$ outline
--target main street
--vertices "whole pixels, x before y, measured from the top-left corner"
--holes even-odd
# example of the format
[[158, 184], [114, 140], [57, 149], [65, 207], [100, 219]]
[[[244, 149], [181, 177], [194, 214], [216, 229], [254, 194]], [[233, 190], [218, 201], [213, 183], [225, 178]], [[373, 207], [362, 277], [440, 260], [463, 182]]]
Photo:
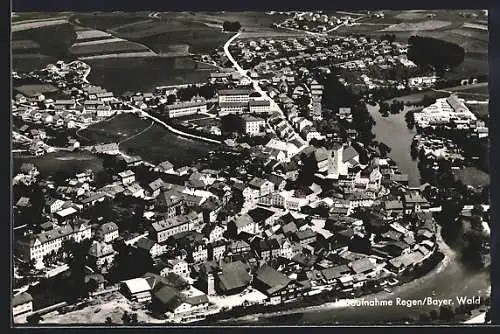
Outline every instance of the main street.
[[[232, 42], [239, 37], [241, 33], [237, 33], [229, 39], [224, 45], [224, 50], [226, 57], [230, 60], [234, 67], [241, 76], [249, 80], [252, 84], [254, 91], [258, 92], [264, 100], [270, 101], [271, 107], [271, 111], [278, 112], [283, 119], [287, 121], [287, 119], [283, 111], [275, 101], [269, 96], [267, 92], [262, 89], [259, 84], [259, 81], [252, 78], [248, 76], [247, 71], [242, 68], [237, 62], [229, 51], [229, 47]], [[301, 142], [302, 146], [307, 145], [307, 142], [301, 138], [299, 134], [291, 127], [294, 131], [296, 139]]]

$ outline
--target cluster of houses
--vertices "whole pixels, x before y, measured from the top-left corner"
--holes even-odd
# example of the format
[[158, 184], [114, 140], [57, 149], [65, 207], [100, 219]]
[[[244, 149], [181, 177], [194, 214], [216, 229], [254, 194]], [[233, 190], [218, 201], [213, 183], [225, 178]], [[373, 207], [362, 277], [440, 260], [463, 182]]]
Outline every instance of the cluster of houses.
[[[430, 206], [418, 191], [406, 192], [404, 196], [385, 200], [393, 184], [404, 185], [406, 180], [392, 178], [387, 162], [382, 158], [365, 165], [359, 164], [359, 155], [352, 146], [338, 145], [331, 149], [298, 146], [274, 138], [264, 147], [251, 147], [248, 162], [235, 169], [229, 167], [222, 169], [187, 167], [176, 168], [167, 161], [150, 168], [150, 173], [158, 177], [152, 181], [136, 179], [135, 169], [144, 162], [138, 157], [126, 158], [124, 170], [112, 175], [112, 182], [96, 189], [93, 172], [87, 171], [78, 173], [56, 188], [52, 181], [40, 180], [34, 166], [22, 166], [21, 171], [25, 179], [32, 178], [46, 191], [43, 222], [38, 229], [16, 240], [16, 256], [26, 261], [35, 261], [38, 267], [44, 268], [44, 258], [59, 253], [68, 239], [77, 242], [90, 238], [91, 244], [87, 254], [87, 265], [96, 272], [106, 276], [117, 253], [113, 244], [118, 238], [154, 259], [156, 271], [122, 284], [123, 294], [141, 302], [151, 302], [152, 307], [175, 318], [183, 318], [212, 312], [219, 297], [237, 296], [252, 287], [262, 303], [283, 303], [327, 285], [345, 291], [360, 289], [367, 280], [396, 276], [423, 263], [436, 248], [431, 216], [422, 216]], [[95, 221], [83, 218], [85, 212], [104, 201], [116, 202], [118, 193], [121, 198], [139, 198], [146, 203], [144, 217], [148, 223], [143, 234], [127, 234], [120, 227], [120, 220], [99, 219]], [[310, 186], [286, 186], [296, 180], [300, 172], [308, 164], [315, 165], [314, 183]], [[365, 228], [368, 224], [377, 236], [370, 238], [371, 251], [366, 254], [354, 252], [351, 247], [357, 240], [369, 237]], [[242, 209], [227, 216], [218, 215], [235, 198], [242, 199]], [[251, 175], [250, 166], [260, 161], [271, 167], [272, 172], [261, 175]], [[366, 221], [349, 217], [358, 207], [370, 210], [373, 219]], [[330, 182], [337, 183], [339, 192], [334, 196], [321, 186]], [[326, 218], [305, 212], [325, 207], [328, 213]], [[29, 199], [18, 199], [15, 209], [21, 212], [29, 203]], [[174, 278], [188, 284], [175, 287], [168, 283]], [[114, 147], [98, 152], [102, 154], [113, 154]]]
[[319, 33], [323, 33], [327, 32], [337, 25], [345, 24], [346, 25], [350, 25], [354, 23], [354, 19], [347, 15], [339, 17], [322, 13], [308, 12], [302, 12], [296, 14], [291, 18], [284, 21], [280, 26], [286, 28], [298, 29], [311, 32]]
[[[55, 92], [46, 93], [49, 97], [39, 92], [33, 94], [25, 92], [16, 94], [12, 101], [12, 114], [14, 119], [23, 122], [18, 131], [33, 140], [29, 150], [33, 153], [39, 155], [44, 153], [44, 146], [37, 142], [44, 142], [47, 138], [47, 131], [55, 132], [85, 127], [109, 117], [122, 110], [122, 103], [114, 97], [112, 93], [98, 86], [91, 85], [84, 80], [84, 76], [90, 68], [87, 64], [77, 61], [69, 64], [59, 61], [56, 65], [50, 64], [42, 70], [23, 75], [23, 79], [35, 79], [46, 85], [53, 85], [59, 87]], [[77, 148], [80, 144], [74, 139], [68, 138], [69, 147]]]
[[421, 160], [436, 162], [436, 168], [438, 168], [437, 163], [438, 160], [445, 160], [450, 162], [452, 167], [456, 167], [458, 168], [464, 165], [465, 159], [463, 152], [452, 140], [442, 138], [437, 136], [418, 134], [413, 139], [411, 148], [413, 152], [417, 153]]

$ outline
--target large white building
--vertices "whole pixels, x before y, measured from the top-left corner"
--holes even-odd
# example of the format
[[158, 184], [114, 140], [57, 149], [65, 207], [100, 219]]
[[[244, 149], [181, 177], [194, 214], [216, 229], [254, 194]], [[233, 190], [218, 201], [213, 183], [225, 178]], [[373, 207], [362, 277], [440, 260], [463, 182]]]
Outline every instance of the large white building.
[[191, 115], [199, 113], [207, 113], [207, 106], [206, 102], [186, 102], [184, 103], [177, 103], [172, 105], [168, 105], [166, 108], [169, 118], [174, 118], [178, 117]]
[[449, 97], [437, 99], [435, 103], [425, 108], [420, 112], [414, 114], [414, 119], [417, 126], [423, 128], [435, 125], [449, 125], [452, 123], [459, 123], [468, 125], [472, 123], [476, 122], [477, 118], [467, 107], [463, 102], [463, 100], [458, 98], [456, 95], [450, 95]]
[[220, 109], [219, 114], [221, 116], [229, 114], [240, 114], [246, 112], [248, 109], [248, 102], [220, 102], [219, 105]]
[[219, 105], [220, 103], [229, 102], [242, 102], [247, 103], [250, 99], [250, 97], [251, 91], [246, 89], [229, 89], [225, 90], [219, 90], [218, 93]]
[[57, 252], [62, 246], [64, 241], [71, 239], [73, 239], [78, 242], [84, 239], [91, 239], [91, 227], [85, 222], [82, 223], [68, 224], [46, 231], [19, 240], [16, 245], [16, 252], [19, 257], [26, 261], [35, 260], [40, 266], [42, 263], [43, 257], [53, 252]]

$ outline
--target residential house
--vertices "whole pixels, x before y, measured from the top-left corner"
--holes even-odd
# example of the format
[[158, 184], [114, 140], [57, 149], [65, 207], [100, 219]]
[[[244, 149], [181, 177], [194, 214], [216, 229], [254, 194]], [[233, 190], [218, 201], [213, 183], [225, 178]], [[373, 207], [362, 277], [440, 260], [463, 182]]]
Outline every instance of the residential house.
[[87, 262], [90, 267], [95, 269], [101, 272], [107, 272], [112, 265], [117, 252], [113, 249], [112, 245], [102, 242], [94, 241], [90, 247], [87, 256]]
[[96, 232], [96, 237], [100, 240], [106, 243], [110, 243], [116, 239], [119, 238], [119, 229], [115, 222], [109, 222], [101, 225], [99, 227]]
[[169, 273], [173, 273], [182, 277], [185, 278], [189, 277], [190, 273], [189, 267], [187, 262], [183, 260], [179, 259], [168, 259], [165, 267], [160, 271], [160, 275], [164, 277], [166, 277]]
[[149, 256], [153, 258], [158, 257], [164, 253], [165, 249], [166, 248], [162, 246], [155, 241], [150, 239], [146, 237], [142, 237], [144, 238], [140, 238], [135, 244], [135, 247], [139, 250], [145, 251]]

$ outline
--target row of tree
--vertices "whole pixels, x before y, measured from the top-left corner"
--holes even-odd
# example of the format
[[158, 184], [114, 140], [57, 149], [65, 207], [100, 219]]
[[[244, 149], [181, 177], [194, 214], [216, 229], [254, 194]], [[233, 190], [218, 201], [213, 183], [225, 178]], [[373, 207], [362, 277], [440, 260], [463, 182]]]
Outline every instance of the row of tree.
[[240, 30], [242, 26], [241, 26], [240, 22], [236, 21], [224, 21], [223, 26], [223, 30], [225, 31], [232, 32], [236, 32]]
[[411, 36], [408, 41], [409, 47], [407, 55], [409, 59], [418, 65], [422, 66], [429, 65], [433, 66], [437, 71], [441, 71], [453, 68], [460, 64], [464, 61], [465, 51], [462, 47], [456, 44], [449, 42], [429, 37]]

